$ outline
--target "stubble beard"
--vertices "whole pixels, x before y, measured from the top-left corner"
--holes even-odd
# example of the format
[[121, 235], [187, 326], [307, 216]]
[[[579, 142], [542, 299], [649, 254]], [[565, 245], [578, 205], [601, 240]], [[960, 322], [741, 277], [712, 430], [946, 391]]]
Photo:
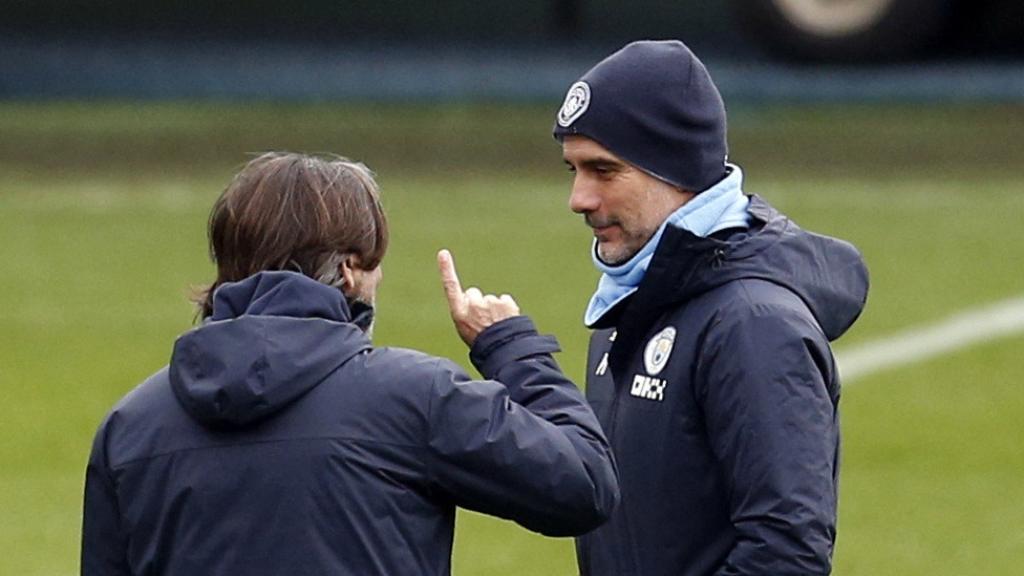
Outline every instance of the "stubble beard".
[[626, 263], [637, 254], [651, 236], [650, 234], [643, 235], [628, 231], [622, 228], [622, 238], [617, 243], [602, 242], [598, 241], [597, 246], [597, 254], [601, 261], [610, 266], [617, 266]]
[[597, 254], [600, 260], [606, 264], [614, 266], [627, 261], [633, 254], [625, 254], [629, 251], [624, 242], [630, 237], [620, 221], [614, 218], [600, 218], [591, 214], [586, 214], [584, 217], [585, 222], [591, 229], [604, 228], [611, 226], [618, 226], [623, 233], [623, 237], [617, 248], [607, 242], [597, 241]]

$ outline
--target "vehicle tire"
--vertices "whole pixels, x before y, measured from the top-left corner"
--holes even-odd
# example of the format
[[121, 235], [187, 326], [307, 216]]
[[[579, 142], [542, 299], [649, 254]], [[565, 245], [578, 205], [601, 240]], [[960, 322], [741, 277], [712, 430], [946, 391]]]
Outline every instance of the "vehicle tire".
[[849, 63], [901, 60], [920, 55], [946, 32], [951, 24], [953, 0], [731, 0], [737, 19], [746, 32], [772, 53], [795, 61]]

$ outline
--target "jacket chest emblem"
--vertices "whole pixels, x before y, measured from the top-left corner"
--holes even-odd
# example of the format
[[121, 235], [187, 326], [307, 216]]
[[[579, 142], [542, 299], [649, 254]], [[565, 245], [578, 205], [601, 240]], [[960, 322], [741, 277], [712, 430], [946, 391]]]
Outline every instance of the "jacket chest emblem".
[[667, 363], [672, 351], [676, 334], [676, 328], [669, 326], [662, 330], [651, 339], [646, 346], [644, 352], [644, 366], [647, 373], [651, 376], [656, 376], [661, 372]]
[[677, 330], [673, 327], [666, 327], [652, 338], [645, 347], [643, 355], [644, 367], [647, 374], [634, 374], [630, 389], [630, 395], [636, 397], [659, 402], [664, 401], [664, 394], [667, 381], [656, 377], [666, 366], [672, 351]]

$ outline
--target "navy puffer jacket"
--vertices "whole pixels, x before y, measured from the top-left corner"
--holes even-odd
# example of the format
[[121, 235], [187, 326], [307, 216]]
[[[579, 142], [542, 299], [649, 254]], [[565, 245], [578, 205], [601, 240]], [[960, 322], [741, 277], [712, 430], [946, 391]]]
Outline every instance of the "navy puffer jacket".
[[849, 329], [866, 305], [868, 272], [858, 251], [847, 242], [807, 232], [755, 195], [750, 202], [751, 228], [702, 239], [680, 228], [667, 227], [638, 291], [607, 314], [591, 338], [586, 394], [611, 442], [617, 460], [622, 500], [609, 522], [578, 540], [578, 555], [583, 576], [804, 576], [829, 574], [836, 531], [839, 454], [839, 374], [829, 343]]
[[558, 347], [553, 338], [538, 335], [527, 317], [510, 318], [485, 330], [476, 341], [470, 357], [487, 380], [475, 381], [451, 361], [404, 349], [375, 348], [353, 323], [342, 293], [292, 272], [267, 272], [217, 290], [212, 320], [178, 338], [170, 364], [120, 400], [100, 426], [87, 469], [81, 571], [88, 576], [146, 575], [381, 574], [449, 574], [456, 505], [513, 520], [532, 530], [555, 536], [583, 534], [606, 520], [618, 497], [616, 474], [605, 437], [579, 391], [562, 373], [550, 355]]

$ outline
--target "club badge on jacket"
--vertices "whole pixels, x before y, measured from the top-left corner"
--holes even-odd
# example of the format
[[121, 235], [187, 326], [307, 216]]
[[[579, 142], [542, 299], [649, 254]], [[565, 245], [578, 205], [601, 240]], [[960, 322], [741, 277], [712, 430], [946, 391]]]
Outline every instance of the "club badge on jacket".
[[654, 336], [647, 344], [644, 351], [644, 368], [648, 375], [638, 374], [634, 375], [630, 390], [632, 396], [660, 402], [664, 400], [664, 393], [667, 381], [656, 377], [666, 366], [672, 351], [676, 334], [676, 329], [670, 326], [665, 328]]

